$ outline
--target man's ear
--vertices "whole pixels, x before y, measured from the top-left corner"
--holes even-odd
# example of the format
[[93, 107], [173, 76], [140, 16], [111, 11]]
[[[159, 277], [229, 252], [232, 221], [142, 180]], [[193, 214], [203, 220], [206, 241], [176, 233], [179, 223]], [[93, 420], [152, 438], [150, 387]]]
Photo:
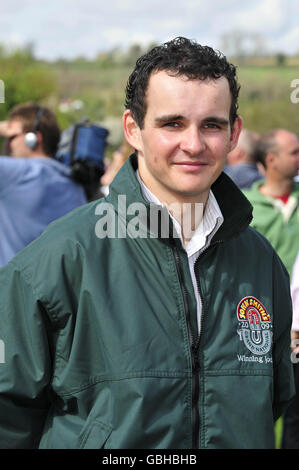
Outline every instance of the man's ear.
[[132, 115], [131, 110], [126, 110], [123, 115], [123, 126], [124, 134], [129, 144], [138, 151], [142, 151], [142, 143], [140, 129], [138, 125], [134, 119]]
[[35, 133], [37, 137], [37, 143], [34, 149], [32, 149], [32, 152], [36, 154], [46, 154], [44, 147], [43, 136], [41, 132], [39, 131], [35, 131]]
[[230, 141], [230, 151], [232, 151], [237, 145], [238, 141], [242, 128], [242, 118], [239, 116], [238, 115], [234, 122], [232, 129]]
[[277, 155], [271, 152], [269, 152], [265, 157], [265, 164], [267, 169], [272, 166], [272, 164], [276, 161], [277, 157]]
[[43, 144], [43, 136], [40, 131], [35, 131], [36, 135], [37, 135], [38, 143], [39, 144], [42, 146]]

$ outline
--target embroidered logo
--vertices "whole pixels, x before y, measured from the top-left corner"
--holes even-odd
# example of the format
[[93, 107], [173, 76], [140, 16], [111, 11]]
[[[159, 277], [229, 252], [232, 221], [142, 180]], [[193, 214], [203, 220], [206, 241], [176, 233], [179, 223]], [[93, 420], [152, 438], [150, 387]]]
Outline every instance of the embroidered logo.
[[243, 341], [245, 345], [252, 353], [260, 356], [266, 354], [270, 351], [272, 343], [272, 325], [270, 316], [262, 303], [254, 297], [249, 296], [243, 298], [239, 303], [237, 309], [237, 313], [239, 324], [239, 328], [237, 331], [241, 340]]

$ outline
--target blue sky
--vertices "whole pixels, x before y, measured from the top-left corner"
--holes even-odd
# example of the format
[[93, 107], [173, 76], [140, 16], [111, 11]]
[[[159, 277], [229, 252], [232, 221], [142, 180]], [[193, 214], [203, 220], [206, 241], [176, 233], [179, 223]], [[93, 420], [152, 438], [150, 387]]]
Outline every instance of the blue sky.
[[93, 58], [100, 52], [116, 47], [127, 48], [130, 44], [138, 42], [144, 45], [154, 41], [159, 43], [180, 35], [188, 37], [216, 48], [221, 48], [223, 35], [239, 30], [244, 33], [262, 35], [268, 52], [278, 51], [290, 54], [299, 53], [299, 4], [298, 0], [207, 0], [121, 0], [10, 0], [1, 5], [0, 26], [0, 42], [12, 47], [33, 43], [36, 57], [53, 60], [59, 57], [70, 58], [81, 56]]

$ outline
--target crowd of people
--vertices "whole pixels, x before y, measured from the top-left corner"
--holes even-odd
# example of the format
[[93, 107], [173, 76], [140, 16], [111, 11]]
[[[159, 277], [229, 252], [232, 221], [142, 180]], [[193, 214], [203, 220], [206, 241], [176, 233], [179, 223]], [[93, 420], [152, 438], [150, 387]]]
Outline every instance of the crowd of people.
[[[299, 262], [299, 185], [298, 181], [299, 163], [299, 137], [286, 129], [276, 129], [259, 135], [251, 132], [239, 140], [238, 146], [228, 158], [228, 166], [225, 170], [244, 191], [244, 193], [253, 206], [253, 219], [251, 225], [268, 239], [283, 262], [289, 274], [292, 287], [291, 293], [293, 304], [293, 319], [291, 335], [291, 344], [294, 352], [299, 351], [299, 307], [298, 303], [299, 281], [298, 267], [295, 267], [295, 261]], [[294, 371], [297, 392], [296, 396], [284, 416], [284, 429], [282, 443], [282, 448], [299, 448], [299, 373], [296, 356], [294, 353]], [[248, 163], [250, 167], [248, 172]]]
[[[299, 376], [297, 356], [299, 346], [299, 137], [287, 129], [275, 129], [265, 133], [248, 130], [238, 113], [239, 86], [235, 68], [222, 54], [182, 37], [154, 48], [139, 59], [128, 81], [123, 121], [124, 141], [108, 163], [98, 183], [102, 197], [89, 202], [84, 186], [73, 178], [70, 169], [54, 158], [61, 134], [54, 114], [47, 108], [31, 103], [17, 106], [0, 125], [0, 135], [5, 138], [5, 155], [0, 158], [0, 268], [0, 339], [5, 347], [5, 356], [0, 363], [0, 448], [146, 448], [150, 449], [215, 448], [273, 448], [275, 444], [275, 420], [283, 418], [283, 449], [299, 448]], [[109, 225], [117, 228], [115, 236], [103, 236], [94, 228]], [[146, 224], [157, 211], [159, 215], [155, 232]], [[125, 206], [120, 207], [121, 196], [125, 196]]]

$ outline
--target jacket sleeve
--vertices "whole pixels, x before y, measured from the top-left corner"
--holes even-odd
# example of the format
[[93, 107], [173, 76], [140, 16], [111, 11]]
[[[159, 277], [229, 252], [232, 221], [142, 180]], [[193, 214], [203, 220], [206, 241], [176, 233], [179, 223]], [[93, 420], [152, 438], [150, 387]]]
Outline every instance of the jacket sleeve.
[[49, 340], [50, 322], [41, 302], [35, 296], [28, 274], [19, 271], [12, 261], [4, 268], [0, 269], [0, 448], [9, 449], [38, 447], [44, 423], [50, 403], [48, 390], [51, 379], [51, 349]]
[[0, 160], [0, 197], [2, 198], [8, 189], [12, 189], [16, 183], [22, 176], [24, 173], [24, 166], [27, 164], [26, 161], [17, 161], [21, 159], [15, 159], [10, 157], [2, 156]]
[[274, 319], [273, 363], [274, 373], [274, 389], [273, 412], [274, 420], [278, 419], [284, 412], [295, 393], [293, 370], [293, 366], [291, 358], [291, 335], [292, 313], [292, 304], [290, 292], [290, 280], [286, 269], [278, 256], [274, 253], [273, 264], [273, 297]]

